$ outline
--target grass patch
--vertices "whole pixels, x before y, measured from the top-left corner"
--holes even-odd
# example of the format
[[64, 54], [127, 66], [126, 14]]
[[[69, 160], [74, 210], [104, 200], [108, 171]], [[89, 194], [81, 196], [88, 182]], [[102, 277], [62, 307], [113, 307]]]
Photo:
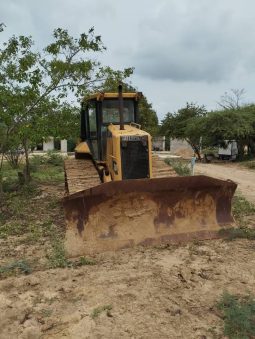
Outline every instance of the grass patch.
[[183, 176], [190, 176], [191, 174], [191, 169], [189, 163], [185, 161], [181, 160], [174, 159], [170, 158], [166, 158], [165, 161], [168, 165], [169, 165], [175, 170], [178, 175]]
[[41, 165], [38, 171], [34, 172], [32, 175], [32, 176], [37, 182], [42, 183], [57, 183], [64, 182], [64, 171], [63, 167], [46, 165]]
[[52, 315], [53, 311], [50, 309], [44, 309], [40, 310], [40, 313], [42, 317], [50, 317]]
[[47, 154], [43, 155], [34, 155], [31, 159], [31, 166], [33, 170], [33, 178], [40, 182], [63, 182], [64, 180], [64, 158], [60, 153], [53, 151], [48, 151]]
[[94, 319], [98, 317], [102, 312], [106, 311], [106, 313], [108, 316], [112, 316], [111, 315], [110, 311], [112, 310], [112, 305], [103, 305], [103, 306], [95, 308], [92, 312], [91, 314], [91, 318]]
[[56, 166], [62, 166], [63, 168], [64, 160], [63, 156], [59, 153], [55, 151], [48, 151], [46, 157], [46, 162], [51, 165]]
[[244, 166], [249, 169], [255, 170], [255, 160], [249, 160], [251, 161], [247, 161], [241, 162], [241, 165]]
[[74, 261], [68, 260], [64, 247], [62, 236], [55, 234], [52, 239], [51, 242], [52, 247], [50, 252], [48, 256], [49, 264], [50, 268], [62, 268], [71, 267], [76, 268], [81, 266], [90, 265], [96, 265], [96, 261], [92, 259], [84, 257], [80, 257], [79, 259]]
[[245, 223], [244, 217], [251, 215], [255, 213], [255, 206], [247, 200], [247, 199], [240, 195], [235, 195], [233, 198], [232, 205], [232, 209], [233, 215], [236, 220], [240, 226], [246, 226], [246, 221]]
[[253, 338], [255, 335], [255, 301], [253, 296], [249, 296], [240, 298], [234, 295], [225, 292], [222, 296], [217, 306], [222, 314], [224, 322], [224, 335], [231, 339], [246, 339]]
[[4, 276], [5, 277], [20, 272], [24, 274], [29, 274], [33, 271], [32, 270], [29, 264], [26, 260], [18, 260], [6, 265], [0, 267], [0, 276]]
[[18, 184], [18, 169], [14, 169], [6, 162], [4, 162], [3, 165], [2, 171], [2, 175], [3, 191], [6, 192], [12, 191], [14, 187], [16, 187]]
[[81, 257], [77, 260], [73, 261], [67, 259], [65, 251], [63, 241], [60, 239], [56, 240], [52, 243], [52, 248], [50, 254], [48, 255], [49, 265], [50, 268], [64, 268], [69, 267], [78, 268], [78, 267], [87, 265], [91, 266], [92, 265], [96, 265], [96, 261], [93, 261], [95, 260], [89, 258]]
[[255, 240], [255, 229], [253, 228], [249, 228], [248, 226], [249, 222], [245, 218], [248, 217], [254, 214], [255, 214], [255, 206], [244, 198], [244, 197], [240, 195], [236, 195], [233, 197], [232, 206], [232, 212], [235, 219], [239, 227], [235, 228], [221, 229], [218, 233], [229, 240], [239, 239], [237, 238]]
[[219, 231], [219, 234], [224, 237], [227, 237], [228, 240], [241, 239], [239, 238], [244, 239], [255, 240], [255, 230], [247, 227], [242, 227], [238, 228], [235, 228], [223, 229]]
[[25, 228], [23, 224], [16, 222], [18, 223], [10, 222], [9, 222], [7, 223], [2, 224], [4, 225], [0, 225], [0, 238], [5, 239], [9, 236], [13, 236], [17, 235], [17, 236], [21, 235], [25, 232]]
[[80, 257], [78, 261], [77, 263], [76, 261], [76, 266], [92, 265], [96, 265], [96, 261], [92, 259], [84, 257]]
[[[45, 155], [32, 155], [30, 159], [30, 168], [31, 172], [32, 182], [37, 183], [55, 183], [64, 182], [64, 159], [62, 155], [56, 152], [49, 152]], [[10, 192], [19, 190], [21, 188], [19, 184], [18, 176], [18, 172], [22, 172], [24, 167], [24, 162], [17, 169], [13, 169], [8, 163], [9, 162], [4, 162], [2, 171], [3, 183], [3, 188], [4, 192]]]
[[55, 237], [52, 241], [52, 247], [50, 252], [48, 256], [49, 264], [50, 268], [63, 268], [72, 266], [72, 262], [67, 259], [65, 251], [63, 242], [61, 238]]
[[59, 152], [52, 150], [54, 151], [49, 151], [45, 154], [41, 155], [33, 154], [30, 161], [31, 163], [31, 165], [33, 165], [36, 167], [47, 164], [55, 166], [63, 166], [64, 162], [64, 157]]
[[[4, 195], [4, 199], [0, 200], [0, 238], [5, 238], [10, 235], [22, 235], [31, 228], [33, 215], [33, 212], [31, 212], [31, 202], [34, 197], [38, 195], [39, 191], [38, 187], [33, 183], [28, 185], [24, 185], [19, 191], [6, 193]], [[34, 217], [38, 217], [37, 213]]]

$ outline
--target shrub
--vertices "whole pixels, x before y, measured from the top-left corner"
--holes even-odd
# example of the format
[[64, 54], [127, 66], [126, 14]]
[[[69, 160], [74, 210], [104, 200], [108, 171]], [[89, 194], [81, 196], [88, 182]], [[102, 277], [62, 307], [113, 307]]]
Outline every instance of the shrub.
[[46, 164], [47, 163], [47, 159], [45, 155], [33, 155], [30, 160], [30, 168], [32, 172], [34, 172], [38, 171], [39, 167], [42, 165]]
[[54, 151], [48, 151], [47, 154], [47, 163], [55, 166], [63, 166], [63, 164], [64, 160], [62, 155]]
[[232, 208], [233, 214], [238, 223], [242, 226], [246, 225], [245, 224], [243, 218], [246, 216], [248, 216], [255, 213], [255, 206], [251, 203], [244, 197], [240, 195], [236, 195], [233, 197]]
[[178, 175], [183, 176], [190, 176], [191, 174], [191, 169], [189, 165], [186, 161], [178, 160], [170, 158], [165, 159], [165, 161], [168, 165], [170, 165], [175, 170]]

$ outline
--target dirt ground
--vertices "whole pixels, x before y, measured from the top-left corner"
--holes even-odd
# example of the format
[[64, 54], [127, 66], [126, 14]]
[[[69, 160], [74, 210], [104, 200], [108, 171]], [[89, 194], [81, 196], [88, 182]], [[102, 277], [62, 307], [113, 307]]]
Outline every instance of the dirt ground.
[[209, 164], [197, 163], [195, 169], [195, 174], [203, 174], [226, 180], [226, 179], [230, 179], [238, 184], [238, 189], [250, 202], [255, 203], [255, 170], [250, 170], [233, 163], [227, 164]]
[[[206, 242], [178, 247], [144, 249], [140, 248], [99, 255], [95, 258], [97, 264], [93, 266], [84, 266], [78, 269], [56, 269], [36, 272], [30, 275], [2, 280], [0, 284], [1, 338], [145, 338], [222, 338], [222, 322], [214, 305], [224, 290], [237, 294], [255, 293], [255, 270], [254, 243], [242, 240], [229, 243], [221, 241]], [[97, 317], [93, 316], [93, 311], [100, 307], [102, 311]], [[107, 311], [102, 308], [111, 309]]]
[[[34, 262], [32, 274], [18, 274], [0, 278], [0, 339], [20, 338], [24, 339], [49, 338], [57, 339], [68, 338], [177, 338], [197, 338], [202, 339], [223, 338], [223, 319], [215, 306], [224, 291], [239, 295], [255, 294], [255, 242], [247, 239], [230, 241], [222, 240], [195, 242], [179, 246], [167, 246], [147, 248], [140, 247], [95, 255], [92, 259], [94, 265], [73, 266], [62, 268], [47, 268], [48, 237], [41, 238], [37, 241], [24, 241], [23, 236], [10, 236], [0, 241], [0, 266], [16, 259], [24, 258]], [[29, 202], [27, 213], [38, 211], [37, 207], [49, 206], [53, 200], [56, 206], [37, 215], [42, 220], [49, 215], [58, 227], [63, 227], [63, 219], [57, 215], [63, 213], [60, 203], [56, 205], [56, 200], [60, 201], [64, 189], [63, 185], [42, 187], [40, 194]], [[234, 173], [233, 180], [243, 181], [246, 173], [254, 177], [254, 173], [231, 166], [221, 167], [217, 165], [217, 175], [221, 173]], [[204, 167], [209, 171], [214, 165], [200, 165], [196, 167], [205, 173]], [[246, 185], [255, 185], [251, 178]]]

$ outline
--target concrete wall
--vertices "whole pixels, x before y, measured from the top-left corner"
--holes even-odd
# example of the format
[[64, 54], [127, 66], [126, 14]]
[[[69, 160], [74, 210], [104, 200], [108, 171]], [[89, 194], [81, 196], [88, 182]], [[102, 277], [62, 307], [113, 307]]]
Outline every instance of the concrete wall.
[[[54, 150], [54, 138], [50, 137], [49, 137], [46, 142], [45, 140], [43, 143], [43, 151], [48, 152], [46, 151]], [[60, 141], [61, 152], [65, 152], [66, 154], [67, 150], [67, 139], [66, 141], [65, 139]]]
[[65, 140], [61, 140], [61, 152], [65, 152], [66, 154], [67, 150], [67, 140], [63, 139]]
[[46, 140], [48, 141], [44, 141], [43, 144], [43, 151], [48, 152], [46, 151], [54, 150], [54, 138], [50, 137]]

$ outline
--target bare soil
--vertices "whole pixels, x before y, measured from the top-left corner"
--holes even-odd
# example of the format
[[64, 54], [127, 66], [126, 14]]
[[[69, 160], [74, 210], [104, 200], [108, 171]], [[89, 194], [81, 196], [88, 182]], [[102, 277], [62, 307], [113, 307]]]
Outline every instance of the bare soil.
[[[0, 282], [1, 338], [145, 338], [222, 338], [222, 330], [223, 322], [216, 309], [215, 304], [224, 290], [240, 295], [255, 292], [255, 270], [254, 243], [245, 239], [232, 242], [214, 241], [177, 247], [155, 248], [147, 249], [139, 248], [112, 253], [109, 252], [95, 257], [97, 264], [93, 266], [84, 266], [77, 269], [68, 268], [39, 271], [27, 276], [11, 277]], [[93, 312], [96, 308], [102, 309], [109, 305], [112, 310], [100, 312], [96, 318]]]
[[[247, 239], [230, 241], [222, 240], [195, 242], [179, 246], [167, 246], [147, 248], [140, 247], [114, 252], [108, 252], [93, 256], [94, 265], [50, 269], [48, 265], [48, 252], [50, 248], [50, 235], [46, 234], [35, 240], [27, 233], [21, 236], [10, 236], [0, 240], [0, 266], [16, 260], [25, 259], [32, 263], [33, 272], [27, 275], [16, 272], [12, 275], [0, 277], [0, 339], [73, 338], [197, 338], [223, 338], [223, 320], [215, 305], [224, 291], [239, 295], [255, 294], [255, 258], [254, 254], [255, 242]], [[27, 212], [31, 214], [30, 222], [41, 222], [49, 217], [61, 230], [63, 226], [63, 212], [60, 202], [64, 189], [63, 185], [43, 185], [37, 197], [28, 201]], [[242, 181], [246, 174], [254, 179], [254, 172], [240, 169], [235, 166], [225, 167], [216, 165], [216, 173], [230, 173], [232, 179]], [[214, 168], [214, 165], [198, 165], [196, 170], [205, 169]], [[255, 185], [251, 182], [247, 179], [247, 185]], [[246, 188], [248, 194], [250, 189]]]
[[238, 189], [250, 202], [255, 203], [255, 171], [247, 169], [238, 164], [231, 163], [225, 164], [209, 164], [197, 163], [195, 169], [195, 174], [203, 174], [217, 178], [226, 180], [229, 179], [237, 183], [238, 185]]

